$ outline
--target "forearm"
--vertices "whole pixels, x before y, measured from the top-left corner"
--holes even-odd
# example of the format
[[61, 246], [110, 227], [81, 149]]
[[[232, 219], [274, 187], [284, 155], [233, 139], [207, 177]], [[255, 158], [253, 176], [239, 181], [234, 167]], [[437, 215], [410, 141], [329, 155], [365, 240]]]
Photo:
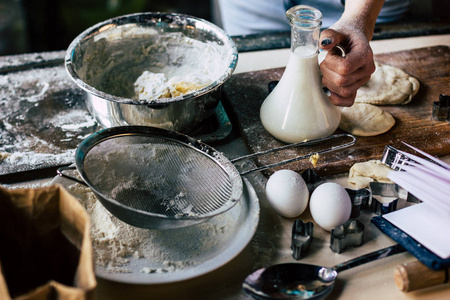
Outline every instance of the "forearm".
[[376, 20], [385, 0], [346, 0], [345, 6], [345, 10], [340, 20], [335, 25], [339, 27], [344, 27], [361, 30], [366, 37], [369, 41], [372, 39]]

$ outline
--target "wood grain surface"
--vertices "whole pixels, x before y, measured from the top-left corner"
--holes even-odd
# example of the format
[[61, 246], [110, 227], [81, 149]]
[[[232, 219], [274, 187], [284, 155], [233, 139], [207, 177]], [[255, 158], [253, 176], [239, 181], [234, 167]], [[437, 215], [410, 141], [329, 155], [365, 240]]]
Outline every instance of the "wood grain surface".
[[[408, 149], [402, 142], [410, 144], [436, 156], [450, 155], [450, 123], [446, 121], [437, 121], [432, 118], [433, 102], [439, 100], [439, 94], [450, 94], [450, 48], [446, 46], [438, 46], [376, 55], [375, 60], [382, 63], [398, 67], [419, 80], [421, 85], [418, 93], [409, 104], [396, 106], [380, 106], [385, 110], [392, 114], [396, 121], [394, 127], [386, 133], [372, 137], [358, 137], [355, 145], [340, 151], [332, 152], [321, 156], [314, 170], [318, 174], [322, 176], [347, 172], [353, 164], [373, 159], [379, 159], [386, 145], [390, 145], [398, 149]], [[224, 85], [224, 104], [229, 111], [234, 125], [238, 127], [251, 153], [279, 147], [285, 144], [273, 138], [263, 127], [259, 117], [260, 106], [268, 94], [268, 83], [280, 79], [285, 68], [278, 68], [266, 70], [233, 75]], [[317, 149], [292, 149], [258, 158], [257, 164], [264, 165], [311, 152], [317, 152]], [[299, 171], [312, 167], [311, 163], [306, 159], [281, 167]]]

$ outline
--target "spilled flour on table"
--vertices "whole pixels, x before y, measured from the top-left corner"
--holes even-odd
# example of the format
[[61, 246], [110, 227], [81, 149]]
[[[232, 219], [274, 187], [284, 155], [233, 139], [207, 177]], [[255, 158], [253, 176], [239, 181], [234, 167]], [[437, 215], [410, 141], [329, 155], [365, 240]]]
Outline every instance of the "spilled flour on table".
[[[4, 174], [57, 165], [67, 164], [73, 162], [75, 150], [79, 143], [89, 135], [98, 130], [98, 126], [95, 120], [86, 107], [82, 92], [69, 77], [61, 61], [61, 65], [56, 66], [23, 68], [0, 75], [0, 174]], [[33, 56], [33, 60], [46, 61], [46, 59]], [[4, 64], [6, 59], [0, 59], [0, 65]], [[51, 60], [54, 56], [49, 56]]]

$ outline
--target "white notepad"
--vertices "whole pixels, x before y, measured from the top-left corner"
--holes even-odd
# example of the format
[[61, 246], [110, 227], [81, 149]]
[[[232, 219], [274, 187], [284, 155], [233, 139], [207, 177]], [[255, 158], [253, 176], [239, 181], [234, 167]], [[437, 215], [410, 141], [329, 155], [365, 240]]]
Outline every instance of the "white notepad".
[[383, 215], [382, 217], [397, 227], [420, 243], [426, 248], [443, 259], [447, 259], [450, 258], [450, 216], [444, 212], [440, 212], [426, 203], [420, 203], [406, 208]]

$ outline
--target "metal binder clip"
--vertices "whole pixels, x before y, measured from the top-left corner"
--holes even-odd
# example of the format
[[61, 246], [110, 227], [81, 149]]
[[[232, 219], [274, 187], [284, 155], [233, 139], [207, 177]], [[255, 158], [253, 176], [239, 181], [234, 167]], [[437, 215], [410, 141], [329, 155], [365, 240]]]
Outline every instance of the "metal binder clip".
[[400, 169], [399, 165], [404, 165], [406, 162], [410, 160], [409, 158], [401, 153], [396, 149], [390, 145], [386, 145], [384, 151], [380, 160], [381, 162], [392, 169], [396, 170]]

